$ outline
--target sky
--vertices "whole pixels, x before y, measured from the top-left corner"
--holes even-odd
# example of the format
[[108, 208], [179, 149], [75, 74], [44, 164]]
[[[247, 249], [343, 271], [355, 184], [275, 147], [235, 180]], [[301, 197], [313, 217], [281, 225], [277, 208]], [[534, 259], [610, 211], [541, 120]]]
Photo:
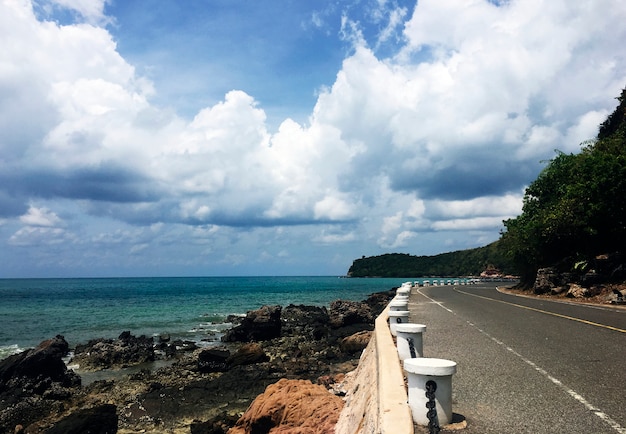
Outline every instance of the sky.
[[557, 152], [575, 153], [597, 134], [599, 124], [617, 107], [616, 98], [626, 85], [626, 3], [622, 0], [310, 0], [0, 0], [0, 277], [209, 276], [266, 275], [345, 275], [355, 258], [391, 253], [429, 255], [483, 246], [498, 239], [504, 221], [520, 214], [524, 191]]

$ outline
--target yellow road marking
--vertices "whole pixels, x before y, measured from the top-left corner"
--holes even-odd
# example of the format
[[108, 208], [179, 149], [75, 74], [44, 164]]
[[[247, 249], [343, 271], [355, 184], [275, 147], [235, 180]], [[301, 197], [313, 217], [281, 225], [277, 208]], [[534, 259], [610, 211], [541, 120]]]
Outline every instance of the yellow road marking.
[[599, 327], [623, 333], [626, 333], [626, 330], [582, 319], [565, 315], [560, 314], [526, 306], [482, 296], [455, 289], [455, 291], [463, 294], [501, 303], [525, 309], [542, 313], [566, 319], [583, 323], [590, 325]]

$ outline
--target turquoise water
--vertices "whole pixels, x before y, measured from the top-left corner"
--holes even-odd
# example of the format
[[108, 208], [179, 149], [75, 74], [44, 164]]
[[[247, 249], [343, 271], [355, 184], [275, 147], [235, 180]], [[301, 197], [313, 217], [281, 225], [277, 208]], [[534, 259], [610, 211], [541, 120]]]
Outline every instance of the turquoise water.
[[387, 290], [401, 285], [407, 278], [340, 278], [336, 277], [214, 277], [192, 278], [110, 278], [88, 279], [0, 279], [0, 359], [20, 350], [36, 346], [39, 342], [59, 334], [64, 336], [71, 346], [99, 337], [114, 338], [127, 329], [134, 335], [155, 335], [168, 332], [172, 337], [204, 342], [217, 339], [215, 335], [229, 326], [222, 324], [228, 314], [244, 314], [265, 304], [286, 306], [292, 304], [327, 306], [335, 299], [362, 300], [372, 293]]

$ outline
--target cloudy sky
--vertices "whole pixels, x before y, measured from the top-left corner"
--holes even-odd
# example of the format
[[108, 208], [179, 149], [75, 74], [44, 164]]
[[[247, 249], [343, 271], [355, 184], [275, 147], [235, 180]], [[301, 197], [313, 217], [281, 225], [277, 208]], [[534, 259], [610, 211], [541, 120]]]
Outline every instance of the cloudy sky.
[[314, 0], [0, 0], [0, 277], [216, 275], [344, 275], [354, 259], [391, 252], [426, 255], [481, 246], [498, 239], [503, 220], [520, 214], [523, 191], [556, 152], [579, 152], [581, 143], [596, 136], [599, 123], [615, 108], [620, 91], [626, 86], [626, 3], [622, 0]]

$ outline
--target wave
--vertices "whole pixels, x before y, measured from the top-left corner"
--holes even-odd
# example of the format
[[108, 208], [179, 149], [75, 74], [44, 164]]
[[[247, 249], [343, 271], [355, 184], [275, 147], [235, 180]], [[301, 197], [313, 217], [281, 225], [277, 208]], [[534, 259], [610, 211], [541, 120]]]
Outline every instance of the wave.
[[0, 360], [2, 360], [12, 355], [17, 354], [18, 354], [24, 351], [26, 349], [20, 348], [17, 344], [13, 344], [13, 345], [4, 346], [0, 346]]

